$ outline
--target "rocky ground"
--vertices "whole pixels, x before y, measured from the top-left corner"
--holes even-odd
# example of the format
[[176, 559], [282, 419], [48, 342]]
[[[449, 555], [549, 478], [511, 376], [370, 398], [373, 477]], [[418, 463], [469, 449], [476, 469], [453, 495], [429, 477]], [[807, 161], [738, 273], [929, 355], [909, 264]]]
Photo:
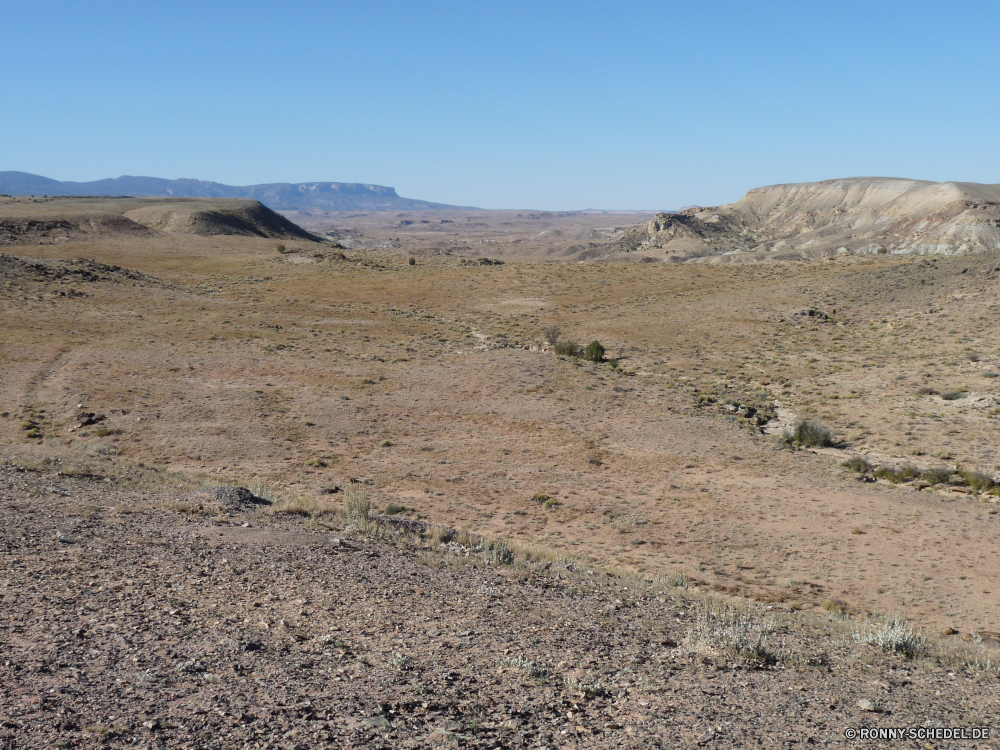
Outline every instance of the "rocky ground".
[[[871, 741], [845, 741], [844, 730], [866, 727], [986, 727], [1000, 732], [995, 651], [972, 645], [963, 653], [930, 640], [910, 657], [856, 641], [853, 634], [874, 626], [830, 617], [751, 609], [732, 610], [684, 587], [683, 579], [618, 578], [568, 562], [497, 564], [447, 538], [344, 530], [335, 516], [316, 519], [270, 513], [237, 494], [158, 487], [140, 491], [98, 477], [6, 466], [0, 473], [0, 748], [177, 748], [698, 747], [875, 746]], [[937, 747], [995, 746], [997, 742], [906, 741], [892, 746]]]

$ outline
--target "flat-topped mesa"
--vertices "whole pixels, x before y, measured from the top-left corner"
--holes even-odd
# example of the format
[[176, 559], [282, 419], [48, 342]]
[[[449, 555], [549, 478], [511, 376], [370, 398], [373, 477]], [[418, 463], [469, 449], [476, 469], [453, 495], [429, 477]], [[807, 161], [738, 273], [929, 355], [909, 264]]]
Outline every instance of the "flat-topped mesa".
[[289, 211], [303, 210], [350, 211], [453, 209], [460, 207], [400, 197], [393, 187], [362, 183], [316, 182], [300, 183], [272, 183], [243, 186], [234, 186], [198, 179], [168, 179], [139, 176], [124, 176], [87, 182], [60, 181], [27, 173], [12, 171], [0, 171], [0, 194], [23, 196], [183, 197], [194, 198], [247, 198], [257, 200], [274, 210]]
[[74, 240], [110, 237], [147, 237], [161, 234], [232, 235], [286, 240], [321, 241], [299, 226], [255, 200], [240, 199], [67, 197], [37, 199], [0, 197], [0, 245], [58, 244]]
[[906, 179], [865, 177], [753, 188], [737, 203], [711, 208], [692, 207], [677, 213], [659, 214], [643, 227], [626, 234], [618, 244], [619, 250], [657, 254], [676, 260], [712, 258], [722, 262], [752, 251], [755, 257], [801, 258], [850, 253], [958, 254], [1000, 249], [1000, 185], [954, 182], [938, 183]]

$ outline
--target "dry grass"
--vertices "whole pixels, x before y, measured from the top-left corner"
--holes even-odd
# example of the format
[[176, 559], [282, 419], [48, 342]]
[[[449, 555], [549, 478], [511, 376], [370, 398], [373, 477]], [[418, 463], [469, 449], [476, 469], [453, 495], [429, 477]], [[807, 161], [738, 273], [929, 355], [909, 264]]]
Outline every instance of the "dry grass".
[[[834, 590], [855, 610], [903, 606], [911, 619], [970, 629], [1000, 627], [1000, 606], [988, 595], [996, 517], [987, 503], [965, 515], [967, 506], [863, 483], [842, 470], [831, 480], [825, 466], [842, 458], [778, 451], [760, 436], [745, 407], [765, 403], [734, 396], [769, 393], [788, 425], [810, 416], [882, 466], [900, 466], [920, 455], [985, 469], [997, 461], [990, 380], [979, 373], [996, 371], [1000, 334], [982, 312], [991, 294], [982, 279], [993, 257], [926, 260], [887, 257], [804, 263], [739, 265], [521, 264], [469, 268], [427, 246], [349, 250], [350, 262], [332, 259], [296, 266], [264, 239], [190, 237], [33, 247], [20, 252], [66, 258], [84, 256], [142, 271], [168, 283], [156, 287], [110, 282], [72, 283], [84, 296], [58, 296], [63, 284], [17, 280], [0, 292], [3, 404], [0, 440], [24, 455], [89, 466], [95, 473], [150, 487], [265, 476], [281, 490], [277, 510], [339, 519], [342, 496], [322, 492], [361, 479], [380, 503], [405, 505], [411, 517], [506, 541], [518, 560], [580, 559], [664, 577], [678, 570], [688, 581], [818, 609]], [[569, 341], [601, 341], [621, 369], [554, 356], [544, 341], [551, 326]], [[984, 559], [967, 573], [952, 549], [914, 557], [931, 517], [937, 533], [961, 538]], [[69, 433], [77, 403], [108, 416], [99, 437], [93, 427]], [[884, 583], [850, 563], [859, 550], [889, 576]], [[793, 314], [813, 306], [838, 311], [826, 322]], [[892, 491], [894, 519], [879, 519], [874, 511]], [[965, 391], [963, 399], [944, 401], [934, 391]], [[25, 441], [26, 420], [46, 439]], [[550, 507], [530, 500], [536, 491], [556, 500]], [[960, 568], [969, 586], [947, 586]], [[736, 556], [757, 561], [752, 570], [735, 566]]]

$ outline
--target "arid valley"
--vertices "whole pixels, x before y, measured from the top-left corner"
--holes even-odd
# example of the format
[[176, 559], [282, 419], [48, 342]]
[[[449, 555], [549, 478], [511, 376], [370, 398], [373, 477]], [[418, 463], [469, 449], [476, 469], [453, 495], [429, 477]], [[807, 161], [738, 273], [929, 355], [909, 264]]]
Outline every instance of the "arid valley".
[[[4, 464], [0, 598], [0, 747], [618, 747], [844, 745], [843, 730], [862, 725], [995, 727], [1000, 659], [1000, 453], [1000, 261], [997, 187], [888, 181], [776, 188], [727, 207], [666, 213], [493, 211], [441, 208], [404, 211], [272, 211], [246, 199], [0, 198], [0, 456]], [[767, 648], [698, 639], [705, 624], [731, 625], [738, 611], [769, 621]], [[920, 648], [883, 648], [869, 637], [886, 618], [907, 622]], [[99, 687], [101, 709], [85, 709], [86, 695]], [[234, 486], [252, 490], [250, 504], [231, 498]], [[596, 340], [604, 352], [588, 359], [582, 350]], [[359, 521], [350, 502], [370, 501]]]

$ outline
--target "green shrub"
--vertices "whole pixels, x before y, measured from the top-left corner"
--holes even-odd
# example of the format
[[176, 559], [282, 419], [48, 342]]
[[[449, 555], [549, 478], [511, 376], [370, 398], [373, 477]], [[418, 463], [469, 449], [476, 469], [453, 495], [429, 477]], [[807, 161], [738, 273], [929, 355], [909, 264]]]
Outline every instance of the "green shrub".
[[404, 506], [393, 503], [391, 503], [385, 508], [384, 515], [396, 515], [404, 512], [408, 509]]
[[900, 467], [892, 466], [881, 466], [875, 470], [874, 475], [878, 478], [894, 484], [899, 484], [916, 478], [920, 476], [920, 472], [915, 466], [907, 464]]
[[609, 365], [611, 369], [617, 371], [619, 368], [619, 360], [616, 358], [611, 358], [607, 360]]
[[582, 354], [581, 347], [577, 343], [570, 341], [565, 341], [563, 342], [559, 342], [554, 345], [555, 352], [559, 355], [573, 357], [578, 357]]
[[828, 447], [834, 444], [832, 431], [828, 428], [816, 422], [809, 420], [802, 420], [797, 424], [794, 432], [791, 437], [793, 443], [806, 447]]
[[983, 472], [970, 470], [959, 470], [959, 473], [972, 489], [977, 492], [985, 492], [993, 488], [995, 483], [991, 476]]
[[603, 361], [606, 350], [604, 346], [598, 341], [594, 340], [587, 345], [584, 356], [587, 360], [598, 363]]
[[543, 503], [549, 500], [549, 496], [542, 492], [536, 492], [532, 498], [535, 502]]
[[276, 248], [278, 253], [284, 254], [286, 251], [286, 246], [283, 244], [277, 244]]
[[920, 396], [925, 395], [939, 395], [939, 391], [933, 388], [924, 386], [920, 388], [916, 391], [916, 395]]
[[930, 468], [921, 473], [921, 479], [933, 485], [947, 483], [950, 479], [954, 472], [951, 470], [940, 468]]
[[843, 466], [860, 474], [865, 474], [872, 468], [871, 464], [865, 459], [859, 456], [853, 456], [841, 464]]
[[960, 399], [965, 396], [965, 391], [957, 390], [941, 394], [941, 399], [948, 401], [952, 401]]

